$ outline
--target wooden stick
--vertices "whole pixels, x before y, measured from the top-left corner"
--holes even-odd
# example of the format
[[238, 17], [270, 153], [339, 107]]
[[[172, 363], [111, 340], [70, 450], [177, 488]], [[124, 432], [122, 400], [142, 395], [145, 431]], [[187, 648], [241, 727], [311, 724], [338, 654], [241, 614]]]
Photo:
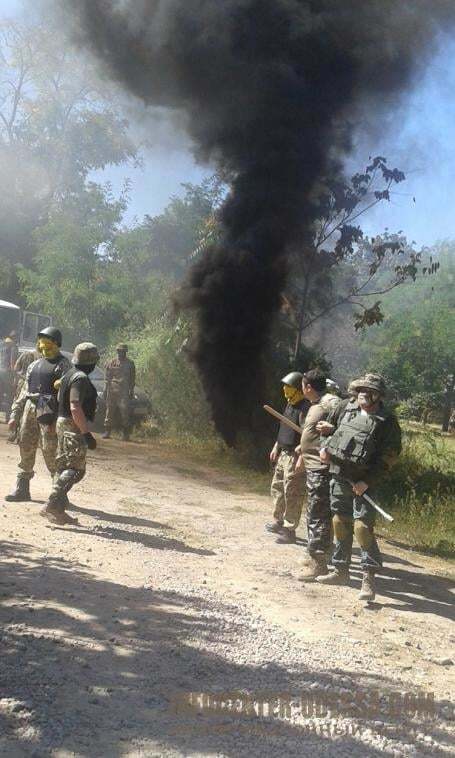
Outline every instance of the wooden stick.
[[287, 425], [287, 426], [295, 431], [300, 435], [302, 431], [302, 428], [286, 417], [282, 414], [277, 411], [270, 406], [264, 404], [263, 408], [270, 414]]
[[[270, 414], [301, 435], [302, 429], [300, 427], [282, 414], [277, 411], [270, 406], [264, 404], [263, 408]], [[384, 510], [368, 495], [365, 492], [362, 496], [373, 508], [389, 522], [393, 522], [394, 518]], [[348, 480], [351, 485], [355, 484], [352, 481]]]

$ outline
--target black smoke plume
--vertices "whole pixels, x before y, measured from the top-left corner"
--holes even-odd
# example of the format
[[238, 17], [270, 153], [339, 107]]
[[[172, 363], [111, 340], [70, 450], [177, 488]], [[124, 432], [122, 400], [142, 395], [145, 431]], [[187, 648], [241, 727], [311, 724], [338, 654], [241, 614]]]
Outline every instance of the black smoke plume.
[[201, 159], [216, 163], [232, 177], [231, 191], [221, 212], [222, 239], [193, 266], [182, 289], [182, 302], [196, 313], [197, 329], [193, 352], [217, 427], [229, 443], [234, 442], [237, 430], [250, 424], [252, 411], [261, 401], [264, 349], [285, 281], [287, 250], [310, 236], [317, 206], [312, 200], [318, 181], [339, 170], [339, 159], [350, 147], [351, 137], [364, 121], [379, 124], [382, 111], [393, 109], [397, 98], [426, 63], [442, 27], [447, 28], [455, 16], [455, 0], [65, 0], [75, 21], [80, 42], [90, 47], [119, 82], [148, 105], [178, 109]]

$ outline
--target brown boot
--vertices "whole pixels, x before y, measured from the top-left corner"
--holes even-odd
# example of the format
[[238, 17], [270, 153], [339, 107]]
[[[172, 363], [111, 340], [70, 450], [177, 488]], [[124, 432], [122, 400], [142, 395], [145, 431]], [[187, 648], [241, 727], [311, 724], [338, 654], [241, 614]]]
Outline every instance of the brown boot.
[[349, 571], [346, 569], [336, 569], [327, 574], [318, 576], [315, 581], [321, 584], [324, 584], [338, 586], [345, 586], [349, 584]]
[[65, 511], [61, 511], [55, 506], [47, 505], [40, 511], [40, 515], [48, 519], [52, 523], [58, 525], [76, 525], [79, 523], [77, 518], [70, 517]]
[[40, 515], [48, 519], [51, 523], [59, 525], [78, 524], [78, 520], [69, 516], [65, 511], [65, 507], [67, 500], [66, 493], [51, 493], [51, 494], [45, 507], [40, 511]]
[[364, 600], [369, 602], [375, 599], [375, 572], [371, 570], [367, 570], [363, 572], [361, 589], [359, 595], [359, 599]]
[[297, 579], [302, 582], [314, 582], [317, 577], [328, 575], [328, 569], [324, 554], [320, 556], [317, 555], [313, 556], [309, 556], [309, 562], [304, 566], [302, 574]]

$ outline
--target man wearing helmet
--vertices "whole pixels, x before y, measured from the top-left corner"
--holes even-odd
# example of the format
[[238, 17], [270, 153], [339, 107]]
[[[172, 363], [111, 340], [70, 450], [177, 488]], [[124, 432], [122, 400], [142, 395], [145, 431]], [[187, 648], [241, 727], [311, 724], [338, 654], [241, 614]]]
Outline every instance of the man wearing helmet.
[[55, 384], [70, 367], [69, 361], [61, 354], [62, 337], [61, 332], [53, 327], [47, 327], [38, 333], [38, 349], [41, 356], [28, 367], [24, 384], [20, 395], [13, 403], [8, 427], [12, 433], [17, 428], [20, 420], [19, 438], [20, 456], [16, 487], [10, 495], [6, 496], [5, 500], [16, 502], [27, 501], [31, 499], [29, 486], [30, 480], [34, 475], [34, 467], [37, 448], [41, 447], [44, 459], [51, 476], [54, 476], [56, 469], [55, 459], [57, 446], [55, 423], [57, 416], [57, 390]]
[[[296, 543], [296, 529], [299, 523], [302, 511], [305, 475], [304, 471], [295, 471], [297, 456], [295, 450], [300, 441], [299, 434], [283, 423], [280, 424], [277, 440], [270, 454], [270, 461], [275, 467], [271, 487], [271, 494], [274, 504], [273, 519], [271, 523], [266, 524], [266, 531], [278, 534], [277, 542], [281, 544]], [[302, 381], [303, 375], [299, 372], [294, 371], [289, 373], [281, 380], [284, 394], [287, 404], [283, 414], [290, 420], [301, 426], [306, 415], [309, 405], [302, 392]]]
[[387, 472], [401, 451], [401, 431], [395, 415], [384, 406], [383, 400], [386, 390], [384, 379], [378, 374], [369, 373], [351, 383], [350, 388], [357, 396], [342, 403], [326, 420], [318, 423], [318, 431], [329, 438], [321, 450], [321, 461], [329, 465], [330, 475], [330, 500], [335, 540], [335, 549], [332, 559], [334, 569], [330, 574], [316, 578], [319, 583], [343, 585], [348, 583], [352, 549], [353, 533], [360, 546], [363, 577], [360, 598], [369, 601], [375, 598], [375, 571], [382, 566], [382, 559], [374, 533], [375, 510], [362, 496], [366, 491], [374, 497], [374, 487]]
[[106, 382], [106, 413], [104, 425], [106, 427], [102, 438], [106, 439], [110, 437], [116, 414], [119, 414], [121, 423], [124, 441], [129, 439], [131, 423], [130, 418], [130, 402], [134, 395], [135, 377], [136, 370], [134, 362], [127, 357], [128, 346], [122, 342], [116, 347], [117, 354], [117, 358], [109, 362], [106, 366], [105, 374]]
[[96, 409], [97, 391], [88, 377], [95, 367], [99, 359], [97, 347], [93, 343], [85, 342], [76, 346], [72, 360], [73, 367], [63, 377], [60, 383], [58, 397], [58, 417], [56, 426], [58, 443], [56, 462], [57, 472], [48, 501], [41, 514], [52, 522], [60, 525], [77, 523], [77, 519], [71, 518], [65, 511], [68, 502], [66, 493], [85, 476], [87, 449], [96, 449], [96, 441], [88, 428], [88, 423], [94, 420]]

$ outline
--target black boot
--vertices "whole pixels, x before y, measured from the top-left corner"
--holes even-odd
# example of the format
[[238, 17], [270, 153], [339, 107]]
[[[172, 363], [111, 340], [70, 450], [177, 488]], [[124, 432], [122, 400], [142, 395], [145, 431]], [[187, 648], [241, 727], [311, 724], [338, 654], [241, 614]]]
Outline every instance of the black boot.
[[281, 544], [296, 544], [296, 534], [295, 530], [288, 527], [283, 526], [280, 532], [280, 536], [276, 539], [276, 543]]
[[275, 520], [274, 522], [266, 523], [265, 528], [266, 531], [273, 533], [278, 533], [280, 534], [283, 528], [283, 521], [277, 521]]
[[18, 477], [15, 490], [10, 494], [5, 497], [5, 500], [9, 502], [26, 502], [31, 500], [29, 479], [26, 479], [22, 477]]

